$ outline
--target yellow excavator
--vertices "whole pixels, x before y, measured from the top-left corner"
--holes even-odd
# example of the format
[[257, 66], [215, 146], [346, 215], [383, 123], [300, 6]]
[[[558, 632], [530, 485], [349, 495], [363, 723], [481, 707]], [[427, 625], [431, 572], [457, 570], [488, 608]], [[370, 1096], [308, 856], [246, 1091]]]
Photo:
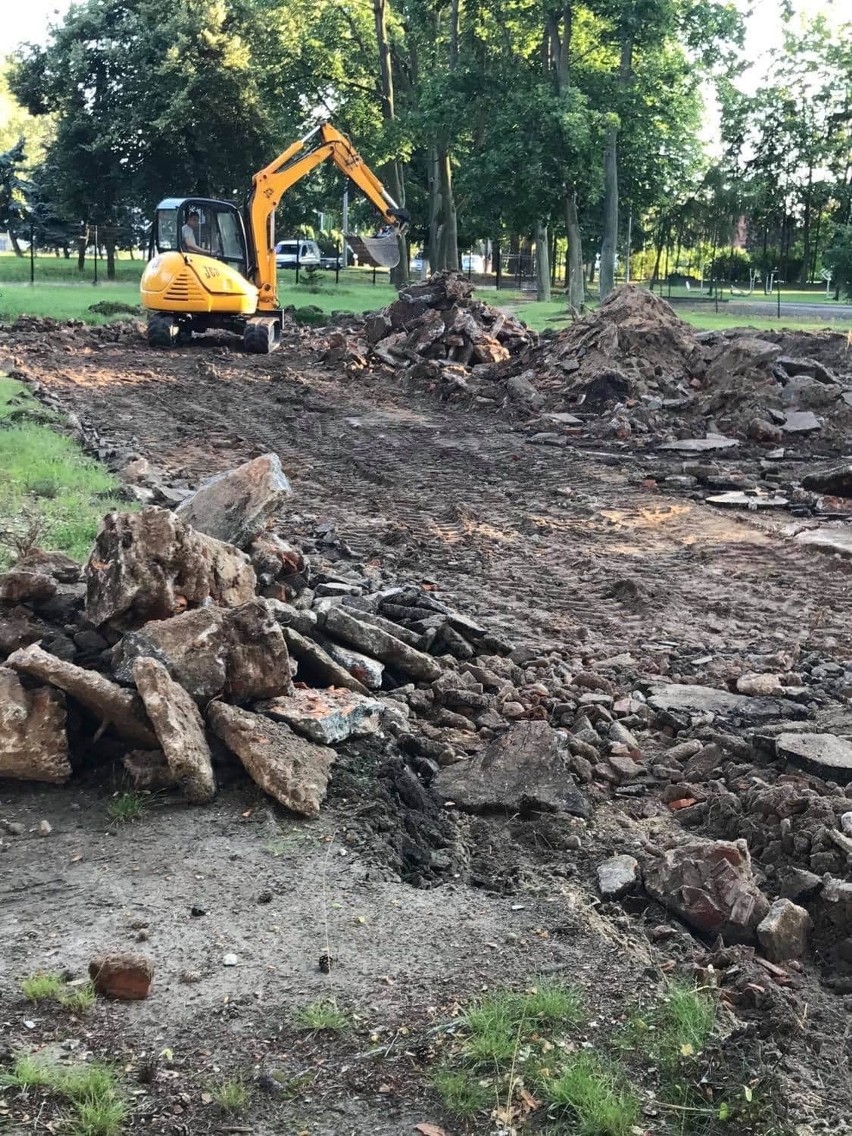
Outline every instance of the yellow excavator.
[[246, 351], [264, 354], [276, 350], [281, 340], [282, 314], [276, 294], [275, 211], [284, 192], [325, 160], [330, 160], [374, 203], [386, 227], [382, 236], [359, 239], [357, 244], [388, 268], [398, 263], [399, 235], [408, 227], [409, 213], [399, 207], [347, 138], [328, 123], [323, 123], [283, 152], [252, 179], [252, 187], [241, 211], [234, 203], [197, 197], [167, 198], [157, 206], [154, 228], [155, 253], [141, 277], [141, 304], [148, 312], [148, 343], [155, 347], [169, 347], [188, 340], [194, 332], [223, 329], [241, 334]]

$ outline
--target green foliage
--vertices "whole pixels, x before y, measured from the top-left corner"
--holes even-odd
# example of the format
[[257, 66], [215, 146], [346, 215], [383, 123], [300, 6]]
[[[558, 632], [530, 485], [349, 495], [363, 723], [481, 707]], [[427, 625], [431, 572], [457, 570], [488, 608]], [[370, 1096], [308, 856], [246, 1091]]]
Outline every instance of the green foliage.
[[0, 1086], [25, 1093], [37, 1088], [63, 1098], [71, 1104], [72, 1109], [64, 1129], [70, 1136], [117, 1136], [123, 1130], [128, 1108], [120, 1095], [114, 1072], [109, 1066], [96, 1062], [84, 1065], [67, 1067], [42, 1057], [24, 1052], [17, 1055], [10, 1072], [0, 1073]]
[[58, 1000], [65, 989], [65, 980], [62, 975], [55, 973], [36, 973], [22, 980], [21, 985], [22, 992], [26, 998], [34, 1003], [47, 1000]]
[[711, 1036], [716, 1022], [716, 1004], [711, 993], [686, 983], [672, 983], [667, 990], [665, 998], [646, 1012], [635, 1011], [630, 1017], [627, 1036], [630, 1044], [649, 1056], [668, 1074], [680, 1069], [684, 1062], [693, 1059], [703, 1050]]
[[630, 1136], [639, 1114], [639, 1100], [636, 1093], [623, 1085], [618, 1074], [594, 1053], [582, 1053], [569, 1062], [557, 1079], [547, 1085], [546, 1090], [550, 1104], [569, 1110], [575, 1122], [577, 1136]]
[[852, 299], [852, 224], [837, 226], [834, 231], [831, 245], [826, 254], [826, 263], [832, 270], [834, 282], [842, 288], [847, 298]]
[[61, 994], [59, 1000], [61, 1006], [73, 1013], [81, 1013], [87, 1011], [93, 1007], [96, 1001], [96, 992], [94, 986], [90, 981], [79, 986], [66, 988]]
[[28, 423], [12, 424], [16, 412], [26, 408], [38, 409], [38, 405], [21, 383], [0, 377], [0, 530], [13, 530], [25, 515], [35, 516], [43, 521], [47, 541], [55, 548], [81, 560], [87, 557], [101, 518], [112, 508], [128, 508], [127, 504], [111, 499], [110, 494], [118, 491], [118, 483], [105, 469], [85, 456], [75, 442], [45, 425]]
[[520, 1040], [537, 1030], [567, 1029], [578, 1025], [585, 1017], [581, 999], [574, 989], [558, 983], [544, 980], [527, 992], [500, 991], [482, 1000], [463, 1015], [462, 1022], [467, 1034], [464, 1046], [465, 1059], [475, 1066], [491, 1068], [510, 1062]]
[[432, 1074], [432, 1084], [447, 1109], [456, 1115], [467, 1119], [481, 1112], [496, 1100], [494, 1090], [487, 1085], [480, 1084], [476, 1076], [464, 1069], [455, 1069], [450, 1066], [441, 1066]]
[[236, 1115], [244, 1111], [247, 1105], [249, 1097], [248, 1088], [242, 1079], [232, 1078], [223, 1081], [211, 1089], [211, 1094], [214, 1100], [225, 1113]]
[[110, 818], [119, 823], [131, 823], [137, 821], [141, 818], [150, 799], [145, 794], [131, 790], [116, 794], [107, 805], [107, 812]]
[[350, 1023], [348, 1017], [344, 1011], [340, 1009], [335, 998], [317, 999], [299, 1011], [296, 1018], [297, 1023], [301, 1028], [313, 1031], [341, 1032], [347, 1029]]

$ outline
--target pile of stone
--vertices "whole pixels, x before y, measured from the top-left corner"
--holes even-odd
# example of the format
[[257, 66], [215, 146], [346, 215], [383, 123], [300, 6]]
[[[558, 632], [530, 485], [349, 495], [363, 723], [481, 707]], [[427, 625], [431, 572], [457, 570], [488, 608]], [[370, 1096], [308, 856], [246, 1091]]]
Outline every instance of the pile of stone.
[[556, 702], [540, 671], [513, 662], [514, 644], [446, 604], [427, 585], [386, 586], [354, 568], [344, 572], [318, 555], [309, 560], [269, 527], [291, 494], [277, 456], [267, 454], [208, 482], [173, 510], [153, 506], [106, 516], [85, 570], [64, 556], [30, 550], [0, 580], [0, 776], [63, 783], [78, 768], [108, 757], [121, 759], [132, 783], [141, 788], [181, 786], [191, 802], [208, 802], [216, 792], [215, 763], [230, 752], [266, 791], [295, 812], [315, 816], [326, 790], [336, 744], [386, 731], [426, 778], [490, 744], [520, 719], [543, 716]]
[[427, 282], [403, 288], [394, 303], [368, 317], [355, 336], [338, 331], [326, 339], [324, 350], [325, 362], [345, 362], [351, 370], [359, 370], [375, 360], [411, 375], [414, 379], [442, 384], [459, 391], [468, 389], [468, 378], [472, 376], [474, 381], [493, 364], [510, 359], [537, 342], [537, 336], [518, 320], [474, 298], [472, 284], [462, 276], [447, 272], [434, 274]]

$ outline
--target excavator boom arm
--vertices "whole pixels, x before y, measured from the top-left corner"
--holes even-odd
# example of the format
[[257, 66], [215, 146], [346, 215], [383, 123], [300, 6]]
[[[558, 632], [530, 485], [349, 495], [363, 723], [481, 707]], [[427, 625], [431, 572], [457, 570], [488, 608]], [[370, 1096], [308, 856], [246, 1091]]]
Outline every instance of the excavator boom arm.
[[[345, 136], [326, 122], [288, 148], [266, 167], [254, 175], [252, 191], [247, 206], [247, 217], [254, 254], [254, 281], [259, 291], [258, 308], [272, 311], [276, 306], [276, 269], [274, 243], [274, 214], [284, 193], [324, 161], [330, 160], [365, 193], [389, 226], [398, 227], [406, 221], [407, 217]], [[313, 149], [303, 153], [306, 144], [318, 134], [318, 143]]]

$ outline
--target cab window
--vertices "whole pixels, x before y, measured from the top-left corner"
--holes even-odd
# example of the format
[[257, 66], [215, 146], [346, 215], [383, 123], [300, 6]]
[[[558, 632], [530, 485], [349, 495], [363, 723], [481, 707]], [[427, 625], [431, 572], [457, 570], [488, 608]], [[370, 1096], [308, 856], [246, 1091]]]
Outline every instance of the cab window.
[[161, 209], [157, 211], [156, 244], [159, 252], [178, 250], [177, 231], [177, 209]]

